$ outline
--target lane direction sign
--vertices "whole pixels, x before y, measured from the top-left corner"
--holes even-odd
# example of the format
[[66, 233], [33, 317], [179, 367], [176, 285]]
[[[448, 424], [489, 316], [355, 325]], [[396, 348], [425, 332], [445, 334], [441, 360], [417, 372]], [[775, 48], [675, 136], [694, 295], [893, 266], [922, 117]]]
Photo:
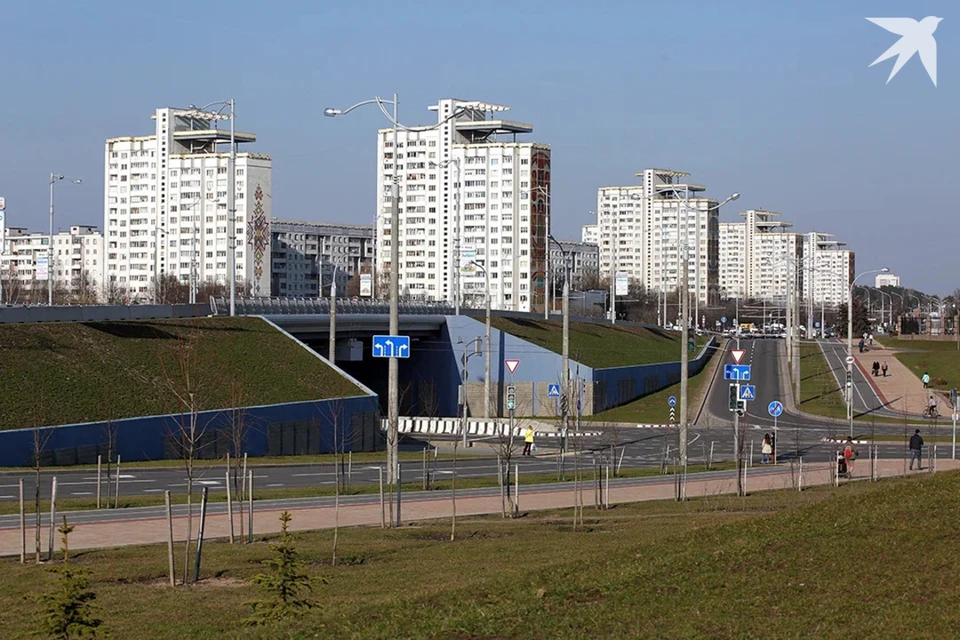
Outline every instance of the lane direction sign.
[[735, 364], [740, 364], [745, 354], [745, 350], [731, 350], [731, 354], [734, 360]]
[[520, 363], [520, 359], [507, 359], [503, 361], [511, 374], [514, 374], [518, 367]]
[[751, 378], [751, 365], [729, 364], [724, 364], [724, 379], [729, 380], [749, 381]]
[[386, 358], [410, 358], [410, 336], [374, 335], [372, 345], [373, 357]]
[[548, 397], [554, 397], [559, 398], [561, 395], [560, 384], [553, 383], [548, 385]]
[[677, 401], [675, 396], [670, 396], [668, 400], [668, 405], [671, 407], [675, 407]]
[[768, 412], [771, 416], [775, 418], [779, 416], [783, 413], [783, 406], [781, 402], [775, 400], [771, 402], [768, 406]]
[[727, 322], [727, 318], [725, 316], [721, 318], [721, 322], [725, 324]]
[[739, 390], [739, 399], [745, 401], [752, 401], [756, 399], [755, 386], [753, 385], [740, 385]]

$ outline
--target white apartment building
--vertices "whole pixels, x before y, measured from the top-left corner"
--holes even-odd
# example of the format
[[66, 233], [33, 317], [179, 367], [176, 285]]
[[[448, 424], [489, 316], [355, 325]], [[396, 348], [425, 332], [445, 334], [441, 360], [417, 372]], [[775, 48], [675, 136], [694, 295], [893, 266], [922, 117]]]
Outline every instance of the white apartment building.
[[794, 293], [798, 296], [803, 289], [803, 237], [796, 232], [786, 231], [794, 224], [780, 220], [781, 213], [764, 210], [748, 210], [740, 214], [744, 219], [744, 264], [746, 268], [744, 279], [746, 289], [745, 298], [750, 299], [777, 301], [785, 301], [792, 274], [796, 274], [795, 285], [797, 289]]
[[804, 235], [804, 251], [807, 258], [805, 266], [807, 270], [806, 286], [804, 290], [804, 299], [809, 300], [812, 295], [813, 304], [831, 307], [847, 303], [849, 288], [855, 273], [855, 255], [853, 251], [843, 248], [845, 244], [834, 239], [832, 234], [812, 232]]
[[591, 224], [582, 226], [581, 243], [588, 244], [597, 245], [599, 241], [599, 225], [595, 224]]
[[559, 246], [551, 241], [550, 247], [551, 281], [551, 289], [554, 289], [554, 297], [558, 294], [562, 295], [562, 287], [565, 277], [569, 273], [571, 291], [580, 291], [585, 277], [598, 276], [599, 260], [599, 251], [597, 245], [579, 242], [558, 240]]
[[719, 286], [721, 297], [725, 299], [744, 299], [746, 290], [746, 253], [745, 222], [719, 222]]
[[597, 202], [600, 277], [609, 277], [612, 272], [626, 273], [629, 279], [641, 283], [650, 291], [673, 293], [679, 289], [683, 255], [688, 261], [688, 287], [699, 304], [711, 304], [717, 299], [719, 287], [719, 213], [716, 200], [700, 196], [706, 187], [679, 181], [689, 173], [660, 169], [646, 169], [636, 174], [643, 182], [639, 185], [602, 187], [598, 189]]
[[[107, 257], [104, 279], [108, 285], [125, 289], [132, 300], [151, 301], [155, 277], [171, 275], [188, 284], [193, 273], [196, 282], [228, 283], [229, 219], [227, 194], [232, 181], [228, 175], [230, 130], [218, 127], [216, 117], [193, 110], [161, 108], [154, 113], [155, 131], [152, 135], [110, 138], [105, 143], [104, 228]], [[272, 206], [271, 160], [269, 155], [245, 152], [236, 154], [235, 179], [235, 228], [236, 276], [239, 283], [247, 283], [253, 295], [270, 295], [270, 225]], [[236, 144], [255, 142], [255, 134], [236, 131]]]
[[53, 237], [53, 254], [50, 268], [44, 269], [41, 258], [47, 259], [50, 237], [46, 232], [30, 232], [25, 228], [9, 226], [6, 230], [6, 240], [4, 250], [0, 257], [0, 272], [3, 278], [4, 299], [11, 301], [31, 291], [30, 301], [43, 302], [47, 301], [48, 278], [53, 278], [55, 291], [64, 293], [74, 301], [94, 303], [103, 300], [104, 237], [95, 226], [73, 225], [69, 230], [56, 233]]
[[532, 132], [531, 125], [499, 119], [488, 119], [488, 115], [509, 109], [504, 106], [445, 98], [429, 109], [437, 113], [438, 126], [412, 127], [408, 130], [380, 129], [378, 136], [378, 151], [376, 263], [378, 281], [387, 278], [390, 267], [391, 184], [396, 175], [400, 192], [399, 279], [401, 295], [428, 300], [454, 300], [454, 269], [460, 268], [460, 297], [464, 304], [482, 307], [486, 290], [483, 269], [489, 269], [491, 304], [496, 309], [528, 311], [543, 307], [550, 184], [550, 150], [547, 145], [516, 141], [517, 135]]
[[901, 280], [899, 276], [891, 273], [882, 273], [875, 276], [875, 288], [892, 287], [899, 288], [901, 285]]

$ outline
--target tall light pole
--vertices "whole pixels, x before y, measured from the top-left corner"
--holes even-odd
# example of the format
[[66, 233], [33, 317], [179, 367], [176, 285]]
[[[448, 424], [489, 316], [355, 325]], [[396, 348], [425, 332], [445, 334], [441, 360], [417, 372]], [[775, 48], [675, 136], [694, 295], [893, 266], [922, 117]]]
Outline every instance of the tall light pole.
[[490, 391], [490, 363], [491, 341], [491, 302], [489, 277], [489, 273], [486, 267], [471, 260], [472, 264], [483, 271], [485, 280], [485, 333], [486, 349], [484, 357], [484, 393], [485, 397], [484, 402], [484, 417], [489, 419], [490, 415], [491, 394]]
[[853, 345], [853, 339], [852, 335], [853, 327], [853, 294], [856, 282], [859, 278], [869, 274], [884, 273], [889, 273], [889, 268], [885, 267], [880, 269], [867, 271], [861, 273], [852, 280], [848, 288], [847, 311], [847, 360], [846, 358], [847, 370], [846, 374], [848, 399], [847, 410], [847, 415], [849, 426], [849, 434], [852, 438], [854, 433], [853, 420], [853, 379], [852, 375], [854, 358], [852, 353]]
[[453, 258], [452, 262], [453, 266], [453, 276], [452, 278], [453, 296], [455, 308], [455, 315], [460, 315], [460, 300], [461, 296], [460, 275], [461, 233], [460, 215], [461, 203], [461, 181], [460, 158], [453, 158], [436, 163], [431, 161], [429, 166], [444, 169], [453, 164], [456, 169], [455, 185], [456, 183], [455, 200], [454, 245]]
[[[393, 126], [394, 167], [391, 192], [390, 238], [389, 329], [391, 335], [398, 335], [399, 331], [398, 305], [399, 295], [399, 183], [398, 129], [411, 130], [398, 122], [398, 97], [395, 92], [392, 101], [377, 97], [357, 103], [344, 110], [326, 108], [323, 113], [328, 117], [335, 117], [345, 115], [362, 106], [376, 104], [384, 116]], [[387, 451], [387, 482], [390, 486], [396, 483], [396, 470], [398, 459], [399, 378], [398, 373], [398, 358], [390, 357], [388, 363], [388, 420]], [[462, 110], [458, 109], [449, 116], [432, 127], [417, 127], [416, 131], [426, 131], [438, 128], [461, 114]], [[385, 108], [385, 104], [392, 104], [393, 109], [392, 117]]]
[[[56, 183], [65, 179], [64, 175], [51, 172], [49, 184], [49, 214], [50, 222], [47, 266], [48, 292], [48, 305], [53, 307], [54, 277], [55, 273], [54, 268], [54, 255], [53, 251], [54, 235], [54, 196]], [[69, 179], [69, 182], [75, 184], [82, 184], [82, 179]]]
[[[684, 192], [684, 237], [678, 244], [678, 258], [682, 248], [681, 283], [681, 345], [680, 414], [679, 451], [681, 462], [685, 462], [687, 458], [688, 418], [688, 394], [689, 360], [688, 340], [689, 324], [689, 293], [688, 270], [689, 247], [686, 235], [686, 221], [689, 214], [689, 187], [685, 187]], [[739, 192], [735, 192], [720, 203], [704, 210], [704, 215], [717, 210], [728, 203], [737, 200], [740, 196]]]
[[[227, 240], [228, 248], [227, 265], [230, 300], [229, 305], [230, 317], [235, 316], [236, 277], [236, 160], [235, 103], [234, 98], [211, 102], [201, 107], [190, 105], [189, 109], [193, 112], [192, 115], [212, 120], [230, 119], [230, 146], [227, 171], [229, 176], [227, 185], [228, 229]], [[209, 108], [220, 105], [220, 110], [213, 112], [207, 112]], [[228, 110], [228, 115], [223, 114], [224, 109]]]

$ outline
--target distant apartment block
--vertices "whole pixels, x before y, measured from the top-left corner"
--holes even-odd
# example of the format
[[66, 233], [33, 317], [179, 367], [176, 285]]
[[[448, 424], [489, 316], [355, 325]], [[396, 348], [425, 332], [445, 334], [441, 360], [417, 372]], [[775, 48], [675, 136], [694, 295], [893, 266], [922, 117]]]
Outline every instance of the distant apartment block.
[[349, 281], [358, 273], [371, 273], [374, 252], [373, 231], [372, 226], [278, 220], [271, 222], [271, 295], [283, 297], [329, 296], [331, 282], [336, 278], [336, 289], [339, 296], [347, 295]]
[[741, 222], [719, 222], [719, 287], [721, 299], [744, 299], [746, 291], [746, 251], [745, 247], [746, 241], [745, 224]]
[[[105, 144], [104, 175], [104, 228], [107, 256], [104, 280], [126, 290], [134, 301], [151, 301], [156, 278], [170, 275], [187, 284], [195, 273], [198, 282], [229, 283], [228, 251], [234, 251], [237, 282], [248, 284], [253, 295], [268, 295], [270, 288], [270, 247], [269, 224], [272, 208], [271, 158], [265, 154], [238, 151], [233, 176], [228, 175], [230, 132], [209, 114], [187, 109], [160, 108], [154, 113], [154, 131], [151, 135], [108, 138]], [[235, 229], [229, 230], [228, 191], [235, 189]], [[256, 141], [254, 133], [235, 131], [236, 146]], [[228, 246], [232, 235], [235, 247]]]
[[590, 244], [597, 245], [599, 241], [599, 224], [591, 224], [587, 225], [582, 225], [581, 242], [585, 244]]
[[901, 281], [900, 277], [891, 273], [882, 274], [876, 274], [875, 281], [875, 288], [892, 287], [899, 288], [901, 285]]
[[53, 253], [51, 265], [44, 271], [42, 259], [48, 258], [49, 234], [42, 232], [30, 232], [25, 228], [7, 226], [5, 248], [0, 257], [0, 275], [4, 288], [4, 300], [14, 302], [18, 296], [22, 301], [26, 292], [31, 292], [29, 299], [34, 302], [47, 302], [48, 277], [52, 278], [57, 296], [66, 295], [72, 302], [104, 302], [103, 281], [104, 255], [104, 237], [96, 226], [74, 225], [69, 230], [56, 233], [53, 237]]
[[599, 249], [596, 245], [572, 241], [559, 241], [560, 247], [555, 243], [551, 243], [550, 259], [551, 269], [550, 283], [552, 289], [555, 282], [555, 296], [557, 291], [561, 292], [565, 277], [569, 272], [570, 282], [570, 290], [583, 290], [585, 278], [596, 278], [599, 273]]

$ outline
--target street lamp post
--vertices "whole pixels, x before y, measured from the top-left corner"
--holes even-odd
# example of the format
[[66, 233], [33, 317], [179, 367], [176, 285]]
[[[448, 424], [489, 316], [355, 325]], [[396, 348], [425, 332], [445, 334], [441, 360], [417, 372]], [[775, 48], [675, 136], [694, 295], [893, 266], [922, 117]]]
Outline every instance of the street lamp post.
[[[558, 241], [551, 236], [548, 236], [549, 240], [554, 242], [560, 250], [564, 265], [564, 280], [562, 304], [562, 372], [561, 376], [562, 393], [566, 398], [569, 404], [569, 281], [570, 277], [569, 268], [568, 253]], [[565, 436], [566, 423], [565, 425], [566, 411], [563, 416], [564, 419], [563, 432]]]
[[491, 336], [491, 301], [489, 281], [489, 273], [486, 267], [471, 260], [471, 264], [482, 270], [484, 274], [485, 282], [485, 334], [486, 350], [484, 356], [484, 417], [489, 419], [490, 415], [491, 394], [490, 370]]
[[847, 357], [846, 361], [847, 369], [846, 377], [848, 382], [847, 394], [848, 398], [847, 409], [847, 417], [849, 425], [849, 434], [852, 439], [854, 433], [853, 426], [853, 379], [852, 375], [854, 358], [852, 353], [853, 345], [853, 339], [852, 335], [853, 327], [853, 293], [857, 280], [864, 275], [889, 272], [889, 268], [885, 267], [880, 269], [867, 271], [861, 273], [852, 280], [848, 288], [847, 311]]
[[[688, 270], [689, 248], [686, 232], [686, 222], [689, 212], [689, 187], [685, 187], [684, 192], [683, 209], [684, 223], [683, 228], [684, 238], [678, 242], [678, 258], [681, 262], [680, 284], [681, 326], [681, 361], [679, 435], [679, 453], [682, 463], [687, 460], [688, 413], [688, 394], [689, 360], [688, 342], [689, 330], [689, 293]], [[739, 198], [741, 194], [737, 191], [720, 203], [703, 211], [705, 215]]]
[[[399, 331], [399, 210], [398, 129], [412, 130], [398, 122], [398, 97], [395, 92], [391, 101], [377, 97], [357, 103], [344, 110], [329, 108], [324, 109], [324, 116], [331, 117], [345, 115], [362, 106], [376, 104], [386, 119], [392, 123], [393, 149], [395, 157], [391, 193], [390, 238], [389, 327], [390, 335], [398, 335]], [[397, 357], [390, 357], [388, 363], [388, 420], [387, 443], [387, 484], [395, 485], [398, 457], [399, 379], [398, 372], [399, 365]], [[461, 114], [462, 110], [458, 108], [449, 116], [432, 127], [418, 127], [416, 131], [425, 131], [435, 129]], [[393, 109], [392, 117], [385, 108], [384, 104], [392, 104]]]
[[[53, 307], [54, 301], [53, 295], [54, 289], [54, 254], [53, 250], [54, 236], [54, 217], [55, 213], [54, 202], [54, 188], [56, 183], [65, 179], [64, 175], [51, 172], [49, 184], [49, 215], [50, 219], [49, 240], [47, 255], [48, 305]], [[69, 179], [69, 182], [75, 184], [82, 184], [82, 179]]]
[[[227, 170], [228, 174], [227, 195], [228, 219], [228, 232], [227, 236], [228, 247], [227, 266], [230, 298], [229, 305], [230, 317], [235, 316], [236, 280], [236, 160], [235, 102], [233, 97], [227, 100], [215, 101], [201, 107], [190, 105], [190, 109], [198, 116], [210, 119], [221, 119], [228, 118], [230, 122], [230, 147]], [[207, 112], [208, 108], [220, 105], [220, 109], [215, 112]], [[223, 109], [228, 109], [229, 116], [222, 115]]]

